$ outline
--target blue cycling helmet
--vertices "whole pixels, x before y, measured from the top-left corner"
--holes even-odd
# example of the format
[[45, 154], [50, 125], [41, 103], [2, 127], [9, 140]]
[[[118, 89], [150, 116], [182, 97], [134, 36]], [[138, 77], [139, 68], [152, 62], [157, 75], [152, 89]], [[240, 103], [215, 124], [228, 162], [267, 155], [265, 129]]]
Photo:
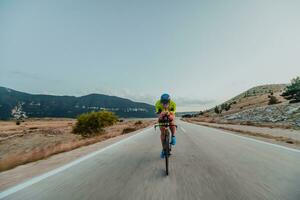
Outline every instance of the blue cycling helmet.
[[161, 103], [166, 104], [170, 102], [170, 95], [165, 93], [166, 94], [162, 94], [161, 96], [161, 100], [160, 98]]

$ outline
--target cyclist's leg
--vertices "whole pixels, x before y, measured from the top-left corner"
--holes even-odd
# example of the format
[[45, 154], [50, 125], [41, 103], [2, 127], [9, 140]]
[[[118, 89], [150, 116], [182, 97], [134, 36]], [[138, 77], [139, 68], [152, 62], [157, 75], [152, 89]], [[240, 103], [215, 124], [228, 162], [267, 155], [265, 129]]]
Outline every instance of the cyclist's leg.
[[166, 157], [165, 156], [165, 147], [166, 143], [165, 145], [166, 134], [165, 133], [166, 131], [164, 127], [161, 127], [160, 130], [161, 130], [161, 134], [160, 139], [161, 137], [162, 150], [160, 156], [162, 158]]
[[170, 122], [170, 126], [171, 124], [170, 129], [172, 135], [171, 142], [172, 145], [175, 145], [176, 143], [176, 136], [175, 138], [176, 129], [175, 125], [174, 120]]
[[170, 124], [170, 126], [171, 124], [170, 129], [173, 137], [174, 135], [175, 137], [176, 129], [174, 121], [171, 121]]
[[165, 134], [165, 127], [160, 127], [161, 135], [161, 137], [160, 135], [162, 147], [164, 150], [164, 146]]

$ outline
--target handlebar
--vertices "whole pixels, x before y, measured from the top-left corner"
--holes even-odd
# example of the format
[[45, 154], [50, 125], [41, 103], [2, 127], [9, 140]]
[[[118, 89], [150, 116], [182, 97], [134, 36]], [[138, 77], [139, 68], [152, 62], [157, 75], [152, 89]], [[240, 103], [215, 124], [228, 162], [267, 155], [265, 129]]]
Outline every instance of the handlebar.
[[155, 131], [157, 127], [173, 127], [174, 126], [177, 130], [178, 126], [177, 125], [173, 125], [168, 123], [159, 123], [161, 124], [156, 124], [154, 125]]
[[177, 130], [177, 125], [171, 124], [170, 123], [169, 115], [166, 114], [163, 118], [159, 120], [159, 123], [154, 125], [155, 131], [156, 129], [156, 127], [164, 127], [168, 128], [169, 127], [174, 127], [172, 126], [176, 127]]

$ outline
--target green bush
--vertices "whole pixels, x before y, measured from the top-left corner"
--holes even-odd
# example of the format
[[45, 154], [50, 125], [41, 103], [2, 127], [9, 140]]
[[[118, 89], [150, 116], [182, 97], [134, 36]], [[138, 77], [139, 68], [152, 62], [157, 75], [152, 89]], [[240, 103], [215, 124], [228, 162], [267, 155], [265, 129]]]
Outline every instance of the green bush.
[[73, 133], [78, 134], [85, 136], [89, 136], [103, 132], [103, 128], [115, 124], [118, 120], [117, 116], [114, 113], [106, 111], [102, 111], [98, 112], [93, 112], [82, 114], [77, 118], [77, 121], [74, 128], [73, 129]]
[[289, 102], [292, 103], [300, 102], [300, 77], [295, 77], [297, 78], [292, 79], [291, 84], [287, 86], [285, 90], [282, 95], [285, 99], [290, 100]]
[[114, 113], [107, 111], [99, 111], [101, 112], [97, 112], [98, 116], [100, 120], [100, 122], [103, 128], [104, 127], [110, 126], [116, 123], [117, 121], [118, 123], [118, 118]]

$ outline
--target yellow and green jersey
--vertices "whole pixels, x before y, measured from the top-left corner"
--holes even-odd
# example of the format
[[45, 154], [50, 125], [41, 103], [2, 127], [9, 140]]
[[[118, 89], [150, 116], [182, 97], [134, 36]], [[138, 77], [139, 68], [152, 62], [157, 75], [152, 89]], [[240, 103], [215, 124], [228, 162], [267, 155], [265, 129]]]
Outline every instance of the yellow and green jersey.
[[171, 99], [167, 108], [164, 108], [164, 107], [160, 100], [158, 100], [155, 105], [156, 111], [156, 113], [159, 113], [163, 111], [173, 113], [171, 114], [175, 114], [176, 110], [176, 103], [173, 101]]

